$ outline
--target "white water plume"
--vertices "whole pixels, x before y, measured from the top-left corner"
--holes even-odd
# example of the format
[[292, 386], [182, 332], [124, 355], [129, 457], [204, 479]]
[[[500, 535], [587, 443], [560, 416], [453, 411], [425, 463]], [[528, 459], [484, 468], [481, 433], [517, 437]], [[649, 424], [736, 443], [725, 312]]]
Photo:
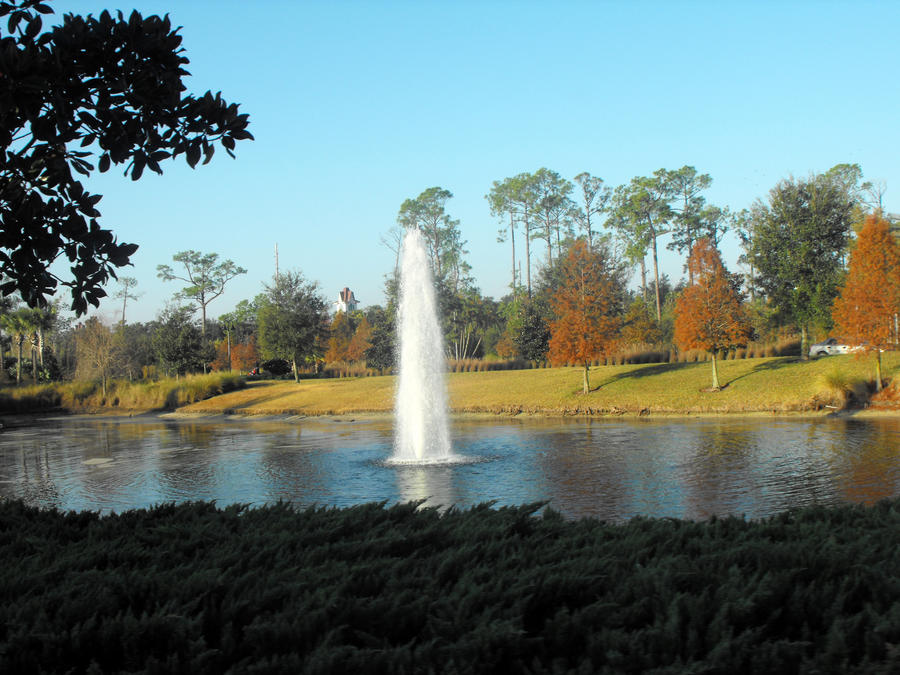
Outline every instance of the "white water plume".
[[446, 381], [446, 364], [443, 346], [443, 338], [437, 315], [436, 296], [428, 260], [422, 236], [418, 229], [412, 228], [406, 232], [401, 249], [398, 327], [399, 331], [399, 373], [395, 404], [395, 429], [393, 462], [408, 463], [437, 463], [453, 461], [449, 432]]

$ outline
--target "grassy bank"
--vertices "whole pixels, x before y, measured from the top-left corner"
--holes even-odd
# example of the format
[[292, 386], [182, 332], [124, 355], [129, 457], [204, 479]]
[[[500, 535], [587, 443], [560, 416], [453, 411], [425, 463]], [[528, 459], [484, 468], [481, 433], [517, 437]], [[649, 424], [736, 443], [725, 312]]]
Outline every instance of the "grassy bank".
[[[641, 364], [597, 367], [591, 370], [592, 391], [587, 396], [581, 393], [581, 369], [571, 368], [455, 373], [449, 375], [450, 404], [454, 412], [562, 414], [622, 414], [791, 412], [839, 409], [868, 397], [867, 384], [872, 376], [871, 361], [850, 356], [838, 356], [806, 362], [787, 357], [721, 361], [718, 375], [725, 388], [718, 392], [705, 391], [710, 385], [710, 365], [706, 363]], [[186, 406], [184, 412], [212, 414], [217, 413], [324, 415], [391, 411], [393, 404], [394, 377], [370, 377], [303, 381], [299, 385], [286, 382], [254, 384], [247, 389]], [[884, 354], [885, 372], [889, 377], [900, 370], [900, 353]]]
[[754, 522], [729, 517], [701, 523], [643, 517], [618, 526], [591, 520], [565, 521], [550, 511], [536, 518], [538, 504], [492, 510], [486, 505], [443, 513], [410, 505], [294, 510], [283, 505], [247, 510], [201, 503], [161, 507], [108, 516], [35, 510], [16, 502], [0, 503], [0, 672], [17, 673], [365, 673], [420, 672], [467, 673], [812, 672], [857, 673], [896, 672], [900, 640], [900, 499], [869, 507], [809, 508]]
[[247, 384], [241, 376], [231, 374], [216, 373], [207, 375], [193, 375], [177, 379], [167, 378], [154, 381], [131, 382], [126, 380], [116, 380], [109, 382], [105, 397], [99, 382], [79, 382], [57, 383], [6, 388], [0, 389], [0, 412], [9, 413], [37, 412], [62, 409], [74, 412], [131, 411], [139, 412], [172, 410], [205, 399], [243, 388]]

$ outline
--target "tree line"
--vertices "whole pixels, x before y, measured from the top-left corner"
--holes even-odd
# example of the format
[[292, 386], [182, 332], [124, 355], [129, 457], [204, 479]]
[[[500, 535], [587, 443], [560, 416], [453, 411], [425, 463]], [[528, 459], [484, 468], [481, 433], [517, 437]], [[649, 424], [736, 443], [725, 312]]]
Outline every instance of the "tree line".
[[[724, 350], [793, 332], [801, 335], [801, 354], [808, 354], [809, 336], [837, 329], [850, 340], [882, 349], [896, 344], [900, 289], [896, 226], [872, 201], [873, 191], [857, 165], [839, 165], [824, 173], [780, 181], [767, 196], [741, 212], [707, 204], [703, 194], [713, 180], [689, 165], [674, 171], [662, 169], [610, 191], [599, 178], [583, 172], [572, 183], [545, 169], [496, 182], [487, 197], [493, 213], [503, 219], [502, 239], [514, 252], [516, 234], [525, 241], [525, 276], [513, 265], [509, 293], [498, 301], [481, 294], [471, 273], [459, 221], [447, 211], [452, 192], [435, 186], [401, 203], [395, 226], [381, 239], [398, 254], [404, 231], [417, 227], [425, 237], [438, 295], [447, 356], [453, 360], [489, 358], [584, 366], [584, 391], [589, 391], [589, 364], [616, 350], [639, 344], [706, 350], [712, 355], [712, 390], [720, 387], [715, 356]], [[233, 311], [208, 320], [206, 307], [223, 293], [226, 283], [247, 270], [215, 254], [184, 250], [157, 268], [160, 279], [185, 283], [152, 323], [127, 324], [127, 302], [138, 298], [135, 279], [122, 277], [113, 298], [122, 302], [119, 322], [108, 326], [95, 317], [81, 324], [60, 322], [57, 309], [5, 308], [0, 325], [10, 355], [5, 362], [16, 380], [56, 377], [143, 377], [156, 374], [178, 375], [210, 369], [299, 375], [319, 373], [326, 364], [354, 364], [384, 373], [393, 367], [398, 268], [385, 275], [386, 305], [331, 316], [318, 286], [296, 271], [279, 274], [256, 297], [239, 302]], [[665, 234], [668, 248], [687, 250], [686, 277], [675, 284], [657, 269], [656, 252]], [[730, 227], [739, 234], [745, 274], [726, 270], [717, 247]], [[539, 241], [546, 255], [532, 266], [528, 261], [531, 241]], [[45, 332], [58, 337], [50, 342], [50, 366], [43, 341]], [[571, 200], [575, 184], [581, 188], [582, 203]], [[636, 290], [627, 284], [634, 273], [641, 275]]]
[[[106, 372], [144, 373], [146, 368], [173, 374], [260, 362], [295, 375], [326, 362], [358, 362], [381, 370], [391, 368], [397, 269], [386, 277], [386, 305], [330, 321], [317, 286], [296, 271], [275, 277], [262, 293], [217, 320], [207, 320], [207, 308], [230, 279], [247, 271], [213, 253], [181, 252], [157, 269], [161, 278], [187, 284], [152, 323], [126, 324], [127, 301], [137, 298], [136, 281], [117, 274], [137, 249], [100, 226], [99, 196], [87, 192], [78, 177], [119, 167], [134, 181], [181, 155], [192, 168], [212, 160], [217, 146], [233, 157], [237, 141], [250, 140], [249, 117], [218, 94], [188, 95], [182, 80], [188, 63], [178, 31], [166, 17], [103, 12], [96, 16], [65, 15], [58, 26], [43, 26], [53, 7], [39, 0], [12, 0], [0, 4], [0, 77], [8, 105], [0, 107], [0, 288], [3, 298], [0, 353], [17, 380], [73, 375], [79, 365], [104, 379]], [[578, 306], [599, 307], [610, 320], [581, 316], [583, 340], [609, 334], [603, 345], [692, 343], [676, 325], [679, 304], [701, 301], [695, 287], [709, 283], [722, 304], [737, 302], [750, 327], [735, 332], [758, 340], [796, 331], [806, 356], [810, 337], [838, 327], [859, 344], [897, 344], [895, 274], [883, 265], [894, 254], [886, 242], [867, 249], [861, 245], [866, 213], [887, 224], [889, 242], [896, 242], [896, 222], [881, 210], [884, 187], [863, 181], [859, 165], [840, 164], [823, 173], [780, 181], [766, 197], [739, 211], [706, 202], [712, 177], [691, 166], [658, 170], [613, 188], [586, 171], [569, 180], [546, 167], [494, 181], [486, 197], [491, 212], [502, 222], [498, 238], [510, 248], [510, 293], [497, 301], [481, 294], [472, 275], [459, 222], [447, 211], [452, 192], [436, 185], [401, 203], [396, 224], [382, 239], [398, 253], [404, 229], [415, 226], [425, 234], [438, 289], [448, 356], [454, 359], [485, 358], [561, 361], [559, 344], [576, 353], [565, 334]], [[99, 305], [114, 279], [123, 314], [117, 324], [63, 320], [56, 292], [67, 288], [76, 317]], [[741, 240], [743, 275], [717, 271], [716, 250], [729, 230]], [[658, 253], [662, 244], [686, 257], [687, 279], [674, 282], [659, 270]], [[58, 277], [51, 264], [66, 257], [71, 276]], [[571, 300], [573, 274], [580, 275], [581, 295]], [[591, 278], [603, 291], [598, 295], [584, 286]], [[639, 274], [638, 292], [629, 290], [628, 280]], [[858, 307], [868, 307], [870, 319], [862, 321]]]

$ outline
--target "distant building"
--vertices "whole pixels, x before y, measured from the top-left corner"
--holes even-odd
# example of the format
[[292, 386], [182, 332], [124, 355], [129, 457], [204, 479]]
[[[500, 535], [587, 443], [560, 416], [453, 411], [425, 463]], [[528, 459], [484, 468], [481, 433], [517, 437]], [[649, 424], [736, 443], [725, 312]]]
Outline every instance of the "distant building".
[[348, 287], [344, 287], [339, 293], [339, 299], [333, 303], [333, 310], [335, 314], [339, 312], [347, 313], [352, 312], [358, 309], [359, 304], [352, 291]]

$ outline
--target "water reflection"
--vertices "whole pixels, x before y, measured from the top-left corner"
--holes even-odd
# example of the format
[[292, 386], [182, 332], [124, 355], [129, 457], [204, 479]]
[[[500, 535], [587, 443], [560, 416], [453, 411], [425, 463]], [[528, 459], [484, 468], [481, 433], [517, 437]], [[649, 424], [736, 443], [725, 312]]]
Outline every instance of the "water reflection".
[[391, 420], [264, 422], [237, 420], [214, 423], [165, 419], [104, 420], [55, 419], [34, 427], [6, 428], [0, 434], [0, 497], [13, 497], [46, 507], [116, 511], [167, 501], [216, 500], [221, 504], [289, 501], [299, 505], [348, 505], [371, 501], [426, 500], [427, 505], [464, 506], [486, 501], [509, 505], [544, 500], [569, 517], [591, 516], [618, 521], [638, 514], [703, 519], [718, 513], [761, 517], [799, 505], [848, 501], [869, 503], [900, 493], [900, 420], [715, 419], [678, 421], [620, 420], [456, 420], [453, 429], [454, 452], [475, 460], [467, 463], [427, 467], [386, 465], [393, 448]]

